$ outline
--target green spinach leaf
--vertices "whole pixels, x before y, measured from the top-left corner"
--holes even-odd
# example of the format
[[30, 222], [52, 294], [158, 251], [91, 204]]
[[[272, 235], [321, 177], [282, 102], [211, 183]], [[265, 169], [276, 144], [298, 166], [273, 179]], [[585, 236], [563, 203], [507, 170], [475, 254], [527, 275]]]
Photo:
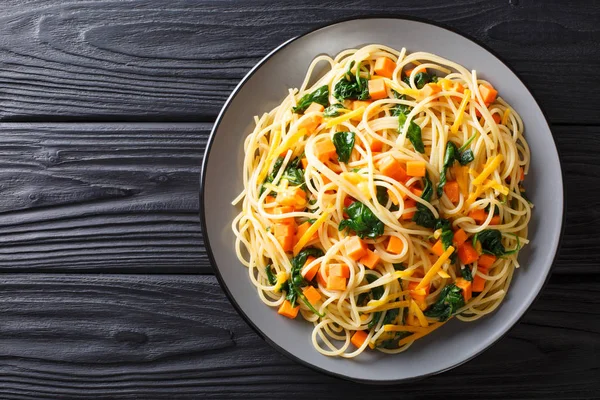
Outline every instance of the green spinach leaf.
[[437, 301], [430, 309], [424, 312], [424, 315], [431, 318], [437, 318], [441, 322], [445, 321], [458, 311], [457, 310], [465, 305], [462, 293], [462, 289], [453, 284], [445, 286], [441, 291]]
[[[407, 132], [407, 137], [417, 152], [423, 153], [425, 152], [424, 145], [422, 139], [422, 135], [420, 126], [415, 123], [415, 122], [411, 120], [408, 127]], [[407, 116], [402, 113], [398, 115], [399, 122], [399, 126], [398, 130], [401, 131], [404, 126], [406, 122]]]
[[360, 66], [359, 64], [355, 75], [351, 75], [350, 71], [354, 64], [354, 62], [350, 63], [350, 64], [345, 77], [339, 80], [334, 87], [334, 92], [333, 94], [336, 99], [341, 102], [346, 99], [357, 100], [366, 100], [370, 98], [368, 87], [368, 79], [359, 77]]
[[376, 197], [380, 205], [386, 206], [388, 202], [389, 198], [389, 195], [386, 188], [382, 186], [376, 186]]
[[345, 107], [340, 103], [335, 103], [325, 109], [323, 113], [324, 117], [335, 117], [341, 115], [341, 112], [338, 110]]
[[[408, 115], [412, 109], [410, 106], [402, 104], [398, 104], [396, 105], [390, 109], [392, 116], [398, 116], [402, 114]], [[394, 90], [392, 88], [392, 92], [395, 98], [402, 100], [406, 100], [406, 96], [402, 94], [400, 94]]]
[[473, 277], [471, 268], [469, 266], [465, 266], [462, 270], [461, 268], [461, 274], [464, 279], [468, 281], [473, 281]]
[[[417, 210], [413, 216], [412, 221], [424, 227], [429, 228], [434, 228], [437, 221], [430, 209], [421, 203], [417, 203]], [[424, 180], [424, 186], [423, 193], [420, 197], [426, 201], [426, 202], [430, 202], [433, 194], [433, 189], [431, 181], [426, 173]]]
[[287, 289], [286, 298], [294, 307], [298, 298], [314, 313], [323, 318], [324, 315], [320, 313], [315, 309], [302, 292], [301, 288], [308, 285], [308, 282], [302, 277], [301, 272], [304, 265], [309, 256], [320, 257], [324, 255], [323, 251], [320, 249], [311, 247], [301, 250], [297, 256], [292, 258], [291, 262], [292, 266], [290, 276], [284, 285]]
[[479, 241], [481, 243], [482, 249], [484, 253], [491, 254], [497, 257], [501, 257], [507, 255], [514, 254], [520, 250], [520, 244], [517, 235], [517, 246], [514, 250], [507, 251], [502, 243], [502, 235], [500, 231], [492, 229], [489, 229], [479, 232], [473, 236], [473, 246]]
[[358, 201], [357, 200], [344, 209], [347, 214], [350, 217], [341, 221], [338, 228], [341, 232], [344, 228], [348, 228], [356, 233], [361, 238], [376, 238], [382, 235], [384, 230], [384, 225], [373, 213], [366, 205]]
[[271, 263], [268, 265], [267, 265], [265, 269], [268, 280], [268, 281], [271, 285], [275, 285], [277, 281], [277, 279], [273, 272]]
[[309, 107], [311, 103], [315, 102], [322, 105], [326, 108], [329, 104], [329, 89], [327, 85], [325, 85], [320, 87], [311, 93], [306, 94], [298, 101], [297, 106], [292, 108], [294, 113], [302, 113]]
[[338, 157], [338, 161], [346, 163], [349, 159], [353, 150], [355, 142], [355, 132], [338, 132], [333, 135], [333, 141]]
[[[414, 81], [417, 88], [417, 89], [421, 89], [422, 88], [428, 83], [433, 82], [431, 83], [435, 83], [438, 81], [438, 77], [435, 75], [424, 72], [420, 72], [415, 75], [415, 77]], [[408, 76], [403, 79], [403, 80], [406, 84], [410, 85], [410, 80]]]

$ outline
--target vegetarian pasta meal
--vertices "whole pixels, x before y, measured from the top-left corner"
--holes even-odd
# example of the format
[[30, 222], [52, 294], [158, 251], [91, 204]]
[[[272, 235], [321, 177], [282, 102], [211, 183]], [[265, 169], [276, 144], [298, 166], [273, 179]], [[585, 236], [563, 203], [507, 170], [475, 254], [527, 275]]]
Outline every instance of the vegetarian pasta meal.
[[[528, 169], [530, 156], [520, 116], [502, 98], [490, 82], [479, 78], [477, 72], [430, 53], [399, 51], [380, 45], [370, 45], [342, 52], [335, 57], [319, 56], [312, 62], [300, 89], [291, 89], [279, 106], [255, 119], [256, 127], [244, 142], [243, 191], [232, 203], [242, 207], [232, 226], [237, 237], [236, 250], [264, 304], [277, 308], [282, 317], [301, 318], [313, 323], [312, 343], [321, 354], [353, 358], [368, 348], [388, 353], [403, 352], [415, 341], [436, 330], [452, 317], [469, 322], [493, 311], [505, 297], [518, 261], [517, 254], [527, 242], [527, 228], [532, 208], [522, 184]], [[320, 62], [328, 65], [327, 73], [317, 80], [312, 73]]]

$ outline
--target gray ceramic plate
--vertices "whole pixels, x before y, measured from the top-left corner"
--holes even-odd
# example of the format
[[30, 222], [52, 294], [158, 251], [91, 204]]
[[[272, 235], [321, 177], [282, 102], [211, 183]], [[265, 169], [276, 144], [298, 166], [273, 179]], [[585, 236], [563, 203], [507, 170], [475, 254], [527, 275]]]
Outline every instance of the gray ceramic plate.
[[[558, 245], [563, 223], [563, 189], [561, 169], [556, 147], [546, 119], [532, 95], [517, 76], [502, 61], [478, 44], [448, 29], [416, 20], [387, 18], [365, 18], [342, 22], [327, 26], [286, 42], [270, 53], [251, 70], [228, 99], [214, 126], [204, 158], [201, 181], [201, 215], [207, 248], [221, 285], [242, 316], [273, 346], [296, 360], [321, 371], [352, 380], [375, 383], [397, 382], [441, 372], [467, 361], [494, 343], [516, 323], [537, 296], [549, 274]], [[453, 320], [434, 333], [415, 343], [408, 351], [398, 355], [387, 355], [377, 352], [366, 352], [352, 360], [322, 356], [312, 347], [310, 336], [313, 325], [300, 319], [290, 320], [282, 317], [261, 302], [247, 275], [247, 271], [236, 258], [231, 223], [238, 210], [230, 205], [230, 201], [238, 194], [242, 187], [243, 140], [252, 129], [254, 117], [277, 106], [287, 93], [287, 88], [300, 86], [311, 60], [320, 54], [334, 55], [347, 48], [354, 48], [371, 43], [387, 45], [399, 49], [405, 46], [408, 51], [427, 51], [447, 58], [480, 72], [480, 76], [491, 81], [502, 95], [522, 116], [532, 156], [532, 165], [525, 185], [535, 206], [530, 228], [531, 243], [521, 252], [519, 259], [522, 266], [516, 273], [507, 298], [495, 313], [475, 322], [466, 323]]]

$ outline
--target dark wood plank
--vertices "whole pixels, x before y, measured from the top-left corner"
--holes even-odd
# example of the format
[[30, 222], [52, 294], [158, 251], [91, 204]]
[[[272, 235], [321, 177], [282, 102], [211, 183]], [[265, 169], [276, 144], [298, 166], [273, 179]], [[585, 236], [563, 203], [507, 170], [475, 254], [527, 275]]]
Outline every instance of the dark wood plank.
[[334, 20], [368, 14], [402, 14], [433, 19], [465, 32], [490, 46], [509, 62], [532, 88], [554, 123], [600, 123], [600, 117], [595, 107], [600, 101], [599, 91], [589, 89], [600, 85], [600, 48], [597, 44], [600, 34], [597, 22], [600, 18], [600, 7], [575, 2], [549, 1], [498, 1], [462, 0], [449, 3], [436, 0], [402, 1], [384, 0], [371, 4], [344, 1], [316, 2], [281, 1], [275, 6], [269, 1], [173, 1], [147, 0], [134, 3], [103, 0], [80, 2], [65, 2], [57, 0], [4, 1], [0, 22], [0, 118], [6, 121], [110, 120], [114, 121], [169, 120], [208, 122], [212, 120], [235, 85], [256, 62], [283, 41]]
[[[198, 215], [200, 165], [211, 124], [20, 124], [0, 123], [0, 197], [0, 271], [129, 272], [210, 272], [211, 268], [203, 244]], [[600, 269], [598, 258], [589, 255], [600, 254], [600, 215], [597, 211], [600, 167], [597, 151], [600, 146], [600, 127], [555, 127], [554, 134], [562, 154], [567, 196], [567, 227], [562, 248], [556, 263], [555, 273], [599, 273]]]
[[521, 398], [593, 398], [600, 392], [600, 382], [597, 373], [600, 366], [600, 326], [596, 323], [600, 317], [600, 282], [599, 278], [557, 277], [545, 288], [541, 297], [518, 325], [500, 342], [474, 360], [447, 373], [413, 384], [373, 387], [346, 382], [319, 374], [289, 360], [272, 349], [253, 332], [233, 310], [213, 277], [204, 276], [62, 275], [13, 274], [0, 276], [0, 397], [7, 400], [18, 399], [174, 399], [221, 398], [225, 399], [310, 398], [335, 398], [360, 399], [384, 395], [406, 399], [430, 397], [464, 398], [468, 386], [468, 397], [492, 399]]
[[77, 124], [46, 125], [42, 124], [1, 124], [0, 147], [0, 244], [0, 270], [34, 270], [160, 272], [206, 272], [208, 265], [199, 225], [199, 176], [202, 157], [210, 126], [206, 124], [115, 124], [111, 125]]

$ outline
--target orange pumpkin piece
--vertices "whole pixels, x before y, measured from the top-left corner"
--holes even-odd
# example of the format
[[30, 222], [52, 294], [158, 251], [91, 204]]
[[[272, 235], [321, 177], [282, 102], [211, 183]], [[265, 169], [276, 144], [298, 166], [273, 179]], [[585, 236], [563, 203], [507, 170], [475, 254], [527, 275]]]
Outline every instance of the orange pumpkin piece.
[[396, 67], [396, 63], [388, 57], [378, 57], [375, 63], [374, 70], [375, 74], [388, 78], [391, 78]]
[[399, 238], [395, 236], [390, 236], [390, 238], [386, 248], [387, 251], [394, 254], [399, 254], [403, 251], [404, 247], [404, 245], [403, 241]]
[[382, 174], [395, 180], [399, 182], [406, 182], [407, 178], [407, 173], [400, 162], [391, 156], [387, 156], [380, 162], [378, 167]]
[[329, 276], [336, 276], [345, 278], [349, 278], [350, 277], [350, 273], [348, 265], [344, 264], [329, 264], [328, 271]]
[[483, 209], [476, 209], [469, 212], [468, 216], [473, 219], [478, 223], [480, 224], [484, 222], [487, 218], [487, 214], [485, 210]]
[[298, 313], [300, 306], [292, 307], [291, 303], [287, 300], [285, 300], [280, 306], [278, 310], [278, 314], [282, 315], [291, 319], [295, 319]]
[[295, 241], [294, 243], [294, 236], [276, 236], [276, 238], [279, 243], [284, 251], [285, 252], [292, 252]]
[[336, 151], [335, 146], [331, 140], [326, 140], [320, 142], [315, 145], [315, 154], [318, 159], [323, 163], [336, 156]]
[[339, 276], [329, 275], [327, 279], [327, 283], [326, 288], [329, 290], [338, 290], [342, 291], [346, 289], [346, 278]]
[[367, 245], [357, 236], [352, 236], [345, 244], [345, 249], [349, 257], [354, 260], [358, 260], [367, 254]]
[[385, 81], [381, 79], [372, 79], [368, 81], [368, 86], [369, 94], [372, 100], [377, 100], [382, 99], [388, 97], [386, 88]]
[[321, 294], [312, 286], [307, 286], [307, 287], [303, 289], [303, 293], [311, 305], [315, 306], [321, 299]]
[[483, 269], [488, 270], [493, 264], [496, 260], [496, 256], [489, 254], [483, 254], [479, 257], [478, 262], [478, 269]]
[[437, 255], [438, 257], [442, 255], [444, 252], [443, 244], [440, 238], [434, 245], [431, 250], [433, 254]]
[[493, 87], [493, 86], [486, 84], [480, 84], [479, 86], [479, 90], [482, 97], [482, 100], [487, 104], [491, 103], [495, 101], [498, 94], [498, 93]]
[[356, 331], [351, 338], [351, 343], [358, 348], [360, 348], [364, 343], [368, 337], [368, 332], [364, 331]]
[[463, 278], [457, 278], [455, 282], [456, 286], [462, 289], [463, 299], [464, 297], [465, 302], [467, 302], [471, 299], [472, 295], [472, 283]]
[[366, 266], [366, 267], [370, 269], [374, 269], [380, 261], [381, 260], [379, 256], [374, 252], [368, 249], [367, 250], [367, 254], [361, 258], [360, 258], [359, 262]]
[[460, 199], [460, 192], [458, 183], [455, 181], [447, 181], [443, 188], [444, 192], [448, 198], [452, 203], [457, 203]]
[[[477, 274], [473, 277], [472, 288], [472, 292], [480, 293], [484, 290], [486, 281], [485, 279], [479, 276], [479, 274]], [[487, 275], [487, 270], [479, 269], [478, 267], [478, 272], [480, 272]]]
[[441, 89], [440, 85], [433, 83], [427, 83], [421, 90], [421, 96], [425, 98], [431, 96], [435, 95], [441, 91]]
[[309, 107], [305, 110], [305, 114], [313, 112], [317, 112], [319, 113], [324, 111], [324, 106], [318, 103], [314, 102], [312, 103], [311, 103]]
[[311, 256], [309, 256], [306, 261], [303, 267], [303, 277], [308, 281], [312, 281], [315, 276], [320, 268], [320, 264], [318, 262], [314, 265], [308, 270], [304, 273], [304, 268], [315, 260], [315, 257]]
[[[405, 210], [409, 208], [415, 208], [417, 203], [416, 202], [416, 201], [410, 198], [404, 200], [404, 208]], [[414, 209], [413, 211], [405, 212], [404, 212], [401, 217], [404, 220], [411, 220], [415, 213]]]
[[464, 243], [465, 243], [468, 238], [468, 236], [465, 231], [462, 228], [454, 232], [453, 241], [453, 245], [454, 243], [455, 247], [459, 247]]
[[464, 242], [458, 249], [458, 256], [463, 265], [467, 265], [472, 263], [478, 260], [479, 256], [477, 252], [471, 244], [470, 242]]
[[406, 174], [409, 176], [420, 177], [424, 177], [426, 172], [426, 163], [423, 161], [408, 161], [406, 164]]

